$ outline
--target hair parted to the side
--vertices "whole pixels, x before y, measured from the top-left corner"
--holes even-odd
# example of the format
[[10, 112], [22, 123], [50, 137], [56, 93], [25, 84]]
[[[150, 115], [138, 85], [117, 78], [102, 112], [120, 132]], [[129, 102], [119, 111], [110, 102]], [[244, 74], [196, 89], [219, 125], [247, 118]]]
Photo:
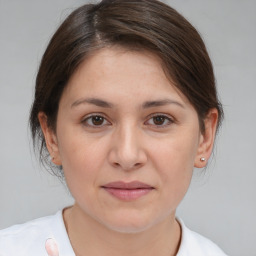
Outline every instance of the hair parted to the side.
[[49, 156], [38, 118], [38, 113], [42, 111], [46, 114], [49, 127], [55, 130], [59, 103], [62, 93], [70, 78], [80, 64], [85, 60], [87, 56], [102, 48], [120, 46], [132, 50], [146, 50], [155, 54], [161, 59], [164, 71], [172, 81], [179, 91], [183, 93], [194, 107], [198, 114], [201, 131], [205, 131], [203, 121], [210, 109], [216, 108], [219, 114], [218, 127], [223, 119], [223, 110], [217, 96], [214, 74], [212, 64], [203, 41], [194, 27], [182, 16], [176, 10], [157, 0], [104, 0], [96, 4], [85, 4], [71, 13], [58, 29], [52, 38], [43, 56], [37, 76], [36, 81], [34, 101], [30, 112], [30, 125], [35, 148], [39, 148], [40, 161], [50, 166]]

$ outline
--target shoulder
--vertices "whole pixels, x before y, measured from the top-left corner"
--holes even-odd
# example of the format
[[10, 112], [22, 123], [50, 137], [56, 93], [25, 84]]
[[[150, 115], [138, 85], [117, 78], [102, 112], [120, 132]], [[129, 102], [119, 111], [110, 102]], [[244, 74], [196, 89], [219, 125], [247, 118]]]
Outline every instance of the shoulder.
[[21, 225], [15, 225], [9, 228], [0, 231], [0, 256], [16, 256], [41, 255], [45, 255], [45, 243], [47, 239], [57, 237], [57, 239], [68, 240], [65, 229], [62, 216], [62, 212], [60, 211], [55, 215], [49, 216], [33, 220]]
[[178, 253], [177, 256], [227, 256], [217, 245], [207, 238], [187, 228], [182, 220], [178, 219], [182, 229], [182, 236], [180, 248]]

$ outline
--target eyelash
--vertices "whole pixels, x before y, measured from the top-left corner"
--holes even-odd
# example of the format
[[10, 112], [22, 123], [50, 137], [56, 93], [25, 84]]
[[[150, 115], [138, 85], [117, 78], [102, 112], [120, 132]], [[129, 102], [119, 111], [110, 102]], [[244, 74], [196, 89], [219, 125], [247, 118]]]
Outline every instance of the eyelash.
[[[103, 114], [99, 113], [99, 114], [96, 113], [85, 117], [82, 121], [82, 124], [86, 126], [96, 128], [100, 128], [106, 125], [110, 125], [111, 124]], [[95, 117], [98, 117], [103, 119], [103, 123], [106, 122], [109, 124], [94, 125], [96, 124], [88, 124], [88, 122], [90, 119], [92, 123], [92, 119]]]
[[168, 121], [167, 122], [167, 124], [158, 124], [160, 125], [154, 124], [150, 124], [148, 125], [153, 126], [157, 128], [158, 129], [165, 128], [172, 124], [173, 123], [174, 123], [173, 117], [172, 119], [169, 115], [168, 115], [160, 113], [156, 113], [151, 115], [150, 115], [146, 122], [145, 123], [149, 122], [151, 119], [159, 117], [164, 119], [164, 122]]
[[[111, 125], [111, 124], [103, 114], [99, 113], [100, 114], [93, 114], [86, 117], [82, 120], [82, 124], [88, 127], [97, 128], [102, 128], [100, 127]], [[156, 114], [158, 113], [150, 115], [146, 122], [143, 123], [147, 125], [147, 124], [151, 119], [159, 117], [164, 119], [164, 123], [167, 121], [167, 124], [159, 124], [160, 125], [154, 124], [148, 124], [149, 126], [153, 126], [159, 128], [164, 128], [175, 122], [174, 121], [173, 118], [165, 114]], [[103, 123], [103, 124], [97, 125], [93, 124], [94, 123], [88, 124], [89, 119], [92, 123], [92, 118], [95, 118], [93, 117], [98, 117], [103, 119]], [[104, 124], [106, 122], [108, 123], [106, 124]]]

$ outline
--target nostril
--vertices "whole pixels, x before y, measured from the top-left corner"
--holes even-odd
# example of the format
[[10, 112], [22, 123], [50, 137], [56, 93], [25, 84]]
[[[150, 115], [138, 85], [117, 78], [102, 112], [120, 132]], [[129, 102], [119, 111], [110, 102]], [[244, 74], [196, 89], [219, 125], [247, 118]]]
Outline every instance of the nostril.
[[136, 170], [145, 165], [147, 161], [147, 155], [145, 151], [142, 148], [138, 149], [128, 150], [129, 148], [123, 146], [122, 148], [114, 147], [111, 149], [108, 155], [108, 160], [110, 164], [113, 167], [117, 169], [128, 171]]
[[122, 169], [126, 171], [131, 171], [137, 169], [141, 166], [142, 166], [142, 163], [137, 163], [130, 165], [126, 164], [128, 165], [117, 163], [119, 162], [114, 162], [113, 165], [114, 167]]

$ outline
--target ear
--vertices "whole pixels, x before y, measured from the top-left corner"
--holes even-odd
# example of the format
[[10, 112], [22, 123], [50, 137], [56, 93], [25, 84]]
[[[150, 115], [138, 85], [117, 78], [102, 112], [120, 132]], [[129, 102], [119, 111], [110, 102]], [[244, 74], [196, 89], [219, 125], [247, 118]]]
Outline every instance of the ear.
[[39, 112], [38, 117], [40, 124], [41, 128], [43, 132], [46, 144], [46, 146], [50, 155], [52, 159], [52, 162], [56, 165], [61, 165], [61, 162], [60, 157], [58, 144], [57, 137], [53, 129], [48, 126], [48, 122], [46, 114], [43, 112]]
[[216, 108], [212, 108], [208, 113], [204, 121], [205, 128], [204, 132], [200, 134], [200, 137], [198, 149], [194, 164], [194, 167], [201, 168], [205, 167], [209, 158], [210, 158], [214, 144], [218, 119], [218, 112]]

